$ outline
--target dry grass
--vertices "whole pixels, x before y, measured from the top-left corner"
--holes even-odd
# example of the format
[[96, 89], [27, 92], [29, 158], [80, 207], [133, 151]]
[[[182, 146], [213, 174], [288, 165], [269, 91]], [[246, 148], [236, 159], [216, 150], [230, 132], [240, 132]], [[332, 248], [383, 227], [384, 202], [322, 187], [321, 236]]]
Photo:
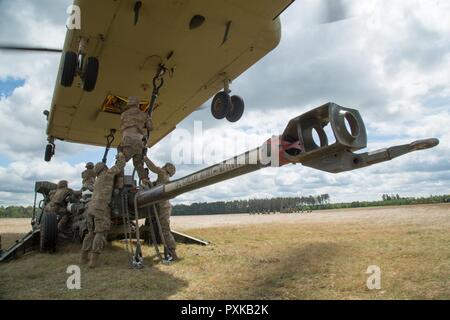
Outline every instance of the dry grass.
[[[311, 215], [289, 223], [261, 224], [239, 226], [231, 225], [190, 230], [191, 234], [211, 241], [212, 245], [206, 247], [179, 245], [179, 253], [185, 258], [174, 266], [165, 266], [155, 262], [153, 249], [145, 248], [146, 268], [138, 271], [128, 269], [122, 243], [113, 243], [102, 256], [102, 268], [94, 270], [82, 267], [82, 290], [69, 292], [66, 288], [66, 266], [78, 263], [78, 247], [73, 245], [66, 246], [55, 255], [33, 253], [13, 262], [0, 266], [0, 297], [18, 299], [243, 299], [450, 299], [450, 205], [405, 207], [401, 213], [387, 214], [388, 208], [379, 209], [381, 219], [366, 218], [374, 214], [374, 210], [339, 211], [326, 213], [321, 222]], [[379, 265], [382, 271], [382, 290], [367, 290], [365, 271], [369, 265]], [[261, 216], [251, 216], [256, 222]], [[281, 222], [287, 216], [278, 216]]]

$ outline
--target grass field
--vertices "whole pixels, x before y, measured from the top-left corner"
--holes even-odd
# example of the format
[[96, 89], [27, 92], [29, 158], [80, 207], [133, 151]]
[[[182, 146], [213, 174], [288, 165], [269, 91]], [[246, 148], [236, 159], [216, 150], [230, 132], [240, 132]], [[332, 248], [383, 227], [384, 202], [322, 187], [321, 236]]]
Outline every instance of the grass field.
[[[128, 268], [126, 251], [120, 242], [113, 243], [101, 257], [102, 267], [93, 271], [82, 265], [82, 290], [69, 291], [66, 287], [66, 267], [78, 263], [79, 246], [67, 245], [54, 255], [32, 253], [18, 260], [0, 266], [0, 297], [6, 299], [261, 299], [450, 299], [450, 205], [437, 205], [360, 209], [317, 212], [305, 215], [282, 215], [260, 216], [239, 215], [227, 216], [173, 217], [173, 224], [176, 228], [193, 235], [211, 241], [211, 246], [179, 245], [179, 252], [183, 259], [175, 265], [165, 266], [158, 263], [151, 248], [145, 247], [145, 269], [137, 271]], [[0, 220], [0, 230], [4, 247], [13, 241], [23, 232], [23, 220]], [[367, 276], [366, 271], [371, 264], [381, 267], [381, 290], [369, 290], [366, 285]]]

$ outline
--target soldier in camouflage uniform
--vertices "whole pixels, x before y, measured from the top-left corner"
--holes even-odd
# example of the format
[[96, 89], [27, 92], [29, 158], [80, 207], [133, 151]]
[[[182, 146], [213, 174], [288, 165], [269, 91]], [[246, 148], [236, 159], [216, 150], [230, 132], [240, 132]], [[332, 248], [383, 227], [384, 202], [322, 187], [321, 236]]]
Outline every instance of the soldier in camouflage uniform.
[[[162, 232], [164, 237], [166, 241], [167, 246], [170, 252], [165, 252], [166, 258], [168, 253], [174, 261], [178, 259], [176, 252], [176, 243], [174, 238], [171, 232], [170, 225], [170, 218], [172, 210], [172, 207], [169, 201], [164, 201], [157, 204], [158, 214], [160, 220]], [[158, 175], [155, 185], [156, 186], [169, 182], [171, 177], [175, 174], [176, 170], [175, 166], [170, 163], [166, 163], [163, 168], [157, 167], [146, 155], [143, 159], [149, 170]]]
[[[135, 97], [129, 97], [126, 110], [121, 115], [121, 128], [122, 140], [118, 150], [124, 154], [126, 162], [133, 158], [133, 164], [143, 186], [149, 186], [149, 181], [144, 168], [143, 157], [143, 152], [146, 143], [153, 128], [152, 122], [148, 113], [141, 111], [139, 107], [139, 100]], [[118, 185], [120, 187], [123, 182], [123, 171], [120, 175], [120, 181]]]
[[88, 190], [92, 192], [93, 192], [94, 185], [96, 176], [95, 173], [94, 169], [94, 165], [91, 161], [86, 164], [86, 170], [83, 171], [81, 175], [82, 177], [82, 191], [84, 191]]
[[88, 228], [88, 233], [84, 239], [82, 247], [81, 262], [86, 264], [89, 260], [89, 267], [94, 268], [97, 266], [99, 256], [106, 242], [106, 238], [111, 225], [111, 210], [110, 205], [114, 184], [115, 177], [122, 172], [126, 164], [125, 157], [121, 152], [116, 157], [116, 164], [110, 169], [102, 162], [96, 164], [94, 168], [97, 177], [95, 182], [93, 195], [85, 214]]
[[57, 185], [57, 189], [50, 193], [50, 200], [44, 208], [44, 212], [53, 213], [61, 217], [58, 223], [58, 230], [60, 233], [63, 232], [70, 217], [67, 209], [67, 205], [69, 201], [70, 196], [73, 192], [73, 190], [68, 188], [68, 182], [65, 180], [60, 180]]

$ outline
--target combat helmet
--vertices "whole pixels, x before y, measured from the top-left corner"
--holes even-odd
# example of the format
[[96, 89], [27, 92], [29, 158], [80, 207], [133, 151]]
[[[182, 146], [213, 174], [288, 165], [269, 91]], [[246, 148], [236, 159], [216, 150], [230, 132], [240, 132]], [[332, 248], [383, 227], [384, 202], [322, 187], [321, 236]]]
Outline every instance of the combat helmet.
[[94, 171], [97, 177], [103, 170], [107, 169], [107, 167], [105, 163], [101, 162], [97, 163], [94, 167]]
[[176, 174], [176, 170], [175, 166], [171, 163], [166, 163], [164, 167], [171, 177]]
[[85, 167], [87, 169], [94, 169], [94, 164], [92, 162], [88, 162]]
[[68, 186], [68, 181], [64, 180], [62, 180], [58, 182], [57, 187], [59, 189], [63, 188], [67, 188]]
[[140, 102], [140, 101], [137, 97], [133, 96], [132, 96], [128, 97], [128, 99], [127, 106], [130, 107], [135, 106], [139, 106]]

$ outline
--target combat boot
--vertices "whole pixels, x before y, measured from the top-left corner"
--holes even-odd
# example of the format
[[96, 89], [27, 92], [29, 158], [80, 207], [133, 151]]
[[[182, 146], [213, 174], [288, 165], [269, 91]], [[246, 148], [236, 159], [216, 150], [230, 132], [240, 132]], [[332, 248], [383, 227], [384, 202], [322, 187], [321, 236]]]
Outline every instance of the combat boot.
[[90, 255], [89, 268], [96, 268], [98, 265], [99, 253], [95, 253], [93, 251]]
[[173, 261], [177, 261], [178, 259], [177, 253], [176, 253], [175, 249], [173, 249], [171, 250]]
[[87, 251], [82, 251], [81, 254], [80, 260], [81, 264], [87, 264], [89, 261], [89, 252]]
[[164, 249], [164, 254], [165, 260], [167, 260], [169, 262], [174, 262], [179, 259], [176, 253], [175, 249], [168, 249], [170, 250]]

